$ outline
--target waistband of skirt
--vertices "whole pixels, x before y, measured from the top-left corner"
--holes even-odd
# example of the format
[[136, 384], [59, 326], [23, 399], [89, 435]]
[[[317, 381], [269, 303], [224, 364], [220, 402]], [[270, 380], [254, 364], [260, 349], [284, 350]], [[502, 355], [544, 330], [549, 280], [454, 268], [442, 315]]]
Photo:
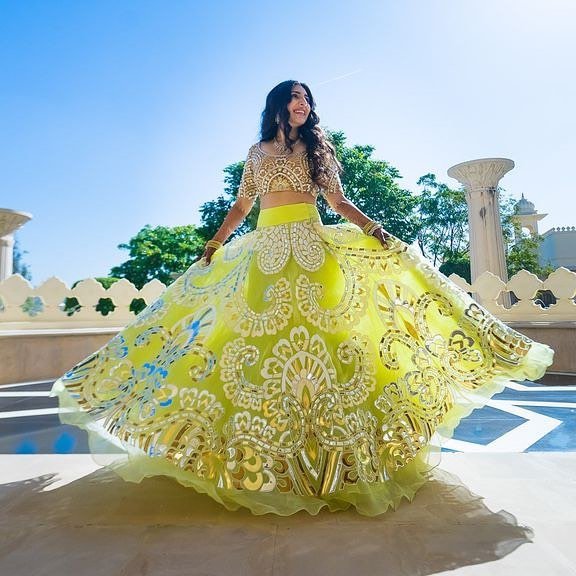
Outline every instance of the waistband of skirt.
[[310, 220], [320, 222], [320, 215], [315, 205], [307, 203], [295, 203], [269, 208], [261, 209], [258, 219], [257, 226], [259, 228], [306, 220]]

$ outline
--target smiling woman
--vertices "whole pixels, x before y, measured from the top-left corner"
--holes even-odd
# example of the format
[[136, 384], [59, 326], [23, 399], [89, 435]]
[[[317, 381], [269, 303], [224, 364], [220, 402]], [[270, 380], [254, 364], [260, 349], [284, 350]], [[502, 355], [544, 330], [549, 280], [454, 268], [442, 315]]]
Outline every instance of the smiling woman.
[[[437, 431], [449, 437], [460, 419], [485, 402], [511, 380], [538, 379], [552, 360], [552, 350], [521, 335], [496, 319], [421, 257], [419, 253], [369, 218], [347, 199], [340, 178], [341, 168], [333, 148], [320, 127], [314, 99], [307, 84], [290, 80], [273, 87], [266, 99], [259, 141], [249, 148], [236, 201], [201, 258], [111, 341], [55, 382], [54, 389], [66, 411], [61, 420], [84, 427], [93, 435], [111, 440], [125, 450], [128, 459], [114, 468], [125, 478], [136, 482], [149, 475], [167, 475], [210, 496], [233, 511], [243, 505], [256, 514], [272, 513], [288, 515], [303, 509], [314, 515], [324, 507], [338, 511], [353, 506], [362, 514], [377, 515], [413, 496], [430, 476], [433, 455], [440, 449], [432, 440]], [[261, 209], [256, 230], [223, 245], [259, 198]], [[319, 193], [348, 223], [324, 226], [314, 205]]]

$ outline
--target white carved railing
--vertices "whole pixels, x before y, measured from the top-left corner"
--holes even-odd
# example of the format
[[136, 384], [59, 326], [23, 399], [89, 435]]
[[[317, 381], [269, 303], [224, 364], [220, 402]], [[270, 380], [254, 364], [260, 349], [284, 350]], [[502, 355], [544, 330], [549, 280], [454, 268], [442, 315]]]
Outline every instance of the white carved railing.
[[[545, 280], [541, 280], [535, 275], [525, 270], [518, 271], [509, 281], [505, 282], [490, 272], [485, 272], [470, 285], [467, 281], [456, 274], [452, 274], [449, 278], [465, 291], [473, 294], [487, 310], [505, 322], [538, 322], [547, 323], [570, 322], [576, 321], [576, 273], [562, 267], [552, 272]], [[517, 301], [507, 308], [496, 302], [502, 292], [513, 292]], [[543, 305], [540, 296], [542, 291], [548, 291], [553, 294], [556, 302], [547, 306]]]
[[[133, 299], [143, 299], [147, 305], [159, 297], [165, 288], [164, 284], [157, 280], [152, 280], [139, 290], [131, 283], [125, 279], [119, 280], [106, 289], [95, 279], [87, 279], [80, 282], [73, 288], [69, 288], [64, 282], [54, 276], [35, 288], [20, 275], [12, 275], [0, 283], [0, 332], [7, 331], [38, 329], [50, 329], [122, 327], [134, 319], [135, 315], [130, 309]], [[115, 306], [114, 310], [105, 315], [96, 309], [100, 300], [110, 298]], [[65, 308], [66, 298], [77, 298], [80, 307], [70, 315]]]
[[[127, 280], [120, 280], [106, 289], [97, 280], [89, 279], [79, 282], [73, 289], [57, 278], [51, 278], [35, 288], [19, 275], [13, 275], [0, 283], [0, 332], [17, 330], [122, 327], [135, 318], [130, 308], [132, 300], [142, 298], [148, 305], [161, 295], [165, 287], [159, 280], [153, 280], [139, 290]], [[467, 292], [474, 294], [485, 308], [502, 320], [508, 322], [534, 322], [551, 323], [576, 321], [576, 273], [560, 267], [543, 280], [524, 270], [517, 273], [507, 282], [488, 272], [483, 273], [472, 285], [453, 273], [449, 278]], [[517, 301], [507, 309], [496, 301], [502, 292], [513, 292]], [[116, 308], [105, 316], [96, 309], [100, 300], [108, 298], [113, 302]], [[81, 308], [70, 315], [64, 308], [65, 298], [76, 298]], [[539, 295], [540, 291], [548, 291], [554, 295], [556, 302], [546, 307], [540, 303]]]

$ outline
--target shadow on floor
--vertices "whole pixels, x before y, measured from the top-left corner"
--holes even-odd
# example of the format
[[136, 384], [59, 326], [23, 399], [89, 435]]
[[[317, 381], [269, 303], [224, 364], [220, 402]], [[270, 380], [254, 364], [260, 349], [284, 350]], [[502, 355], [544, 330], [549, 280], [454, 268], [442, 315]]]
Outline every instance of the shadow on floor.
[[492, 512], [454, 476], [440, 470], [434, 472], [434, 478], [421, 489], [412, 503], [403, 503], [397, 510], [375, 518], [362, 517], [353, 511], [335, 513], [323, 512], [314, 517], [303, 512], [290, 517], [252, 516], [248, 511], [228, 512], [209, 498], [164, 477], [146, 479], [140, 484], [126, 483], [108, 470], [102, 469], [65, 486], [45, 491], [56, 479], [53, 475], [0, 486], [0, 574], [41, 574], [45, 576], [80, 573], [86, 576], [151, 574], [156, 575], [297, 575], [420, 576], [496, 560], [505, 556], [532, 539], [532, 530], [518, 525], [514, 517], [505, 511]]

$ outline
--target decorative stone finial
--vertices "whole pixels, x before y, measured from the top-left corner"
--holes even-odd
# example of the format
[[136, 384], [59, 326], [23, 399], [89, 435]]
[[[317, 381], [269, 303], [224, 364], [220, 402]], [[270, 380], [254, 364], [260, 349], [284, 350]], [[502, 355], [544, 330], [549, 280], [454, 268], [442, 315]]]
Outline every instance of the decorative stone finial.
[[448, 171], [448, 175], [463, 184], [467, 190], [491, 189], [497, 187], [500, 180], [507, 172], [514, 168], [515, 164], [512, 160], [504, 158], [487, 158], [468, 161], [452, 166]]
[[31, 214], [24, 212], [0, 208], [0, 237], [2, 237], [13, 233], [32, 218]]

